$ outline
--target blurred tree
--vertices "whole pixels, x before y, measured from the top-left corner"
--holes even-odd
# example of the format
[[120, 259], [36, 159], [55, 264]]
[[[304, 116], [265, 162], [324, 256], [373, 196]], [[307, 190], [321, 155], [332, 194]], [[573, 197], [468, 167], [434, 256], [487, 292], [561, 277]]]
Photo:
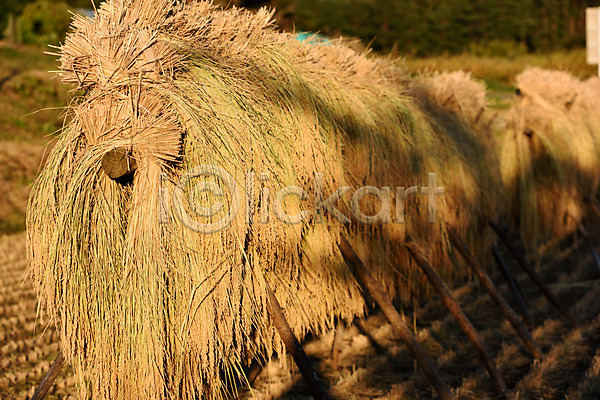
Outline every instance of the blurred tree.
[[34, 0], [0, 0], [0, 35], [2, 35], [6, 32], [9, 16], [13, 14], [13, 17], [20, 15], [24, 7]]
[[[483, 54], [498, 51], [509, 54], [522, 51], [524, 47], [529, 51], [545, 51], [553, 49], [580, 47], [585, 45], [585, 7], [600, 6], [600, 0], [368, 0], [214, 0], [221, 5], [254, 8], [269, 6], [277, 9], [276, 18], [283, 30], [311, 31], [334, 37], [341, 35], [360, 38], [364, 43], [372, 43], [373, 49], [384, 52], [395, 50], [403, 53], [424, 55], [437, 53], [473, 50]], [[20, 15], [26, 6], [36, 0], [0, 0], [0, 34], [6, 31], [8, 17], [11, 13], [15, 16]], [[92, 8], [92, 0], [65, 0], [70, 8]], [[97, 5], [102, 1], [94, 0]]]
[[585, 7], [600, 6], [600, 0], [446, 0], [442, 2], [433, 0], [241, 0], [241, 5], [251, 7], [269, 5], [287, 9], [284, 28], [319, 32], [331, 36], [343, 35], [361, 38], [365, 42], [371, 42], [375, 50], [387, 51], [394, 49], [406, 53], [426, 54], [464, 51], [475, 46], [482, 51], [487, 46], [492, 50], [499, 49], [508, 54], [520, 53], [524, 47], [529, 51], [542, 51], [583, 46], [585, 42]]
[[14, 14], [10, 13], [7, 19], [6, 28], [4, 31], [4, 38], [9, 41], [17, 43], [21, 43], [23, 41], [21, 28], [17, 18], [14, 17]]
[[64, 39], [71, 20], [70, 7], [67, 3], [61, 1], [39, 0], [25, 6], [19, 18], [19, 22], [22, 32], [24, 41], [28, 43], [35, 43], [43, 45], [48, 44], [56, 44]]
[[[35, 2], [37, 0], [0, 0], [0, 38], [2, 38], [5, 33], [14, 32], [15, 27], [7, 31], [9, 19], [11, 15], [15, 18], [20, 16], [28, 5]], [[78, 8], [85, 8], [89, 9], [93, 8], [92, 0], [66, 0], [65, 2], [59, 1], [60, 2], [51, 1], [48, 3], [61, 3], [61, 7], [66, 4], [69, 10], [74, 10]], [[94, 4], [98, 5], [104, 0], [94, 0]], [[57, 37], [62, 37], [63, 33], [57, 33]], [[57, 29], [67, 29], [63, 26]], [[13, 23], [17, 24], [16, 18]], [[56, 9], [56, 7], [51, 7], [51, 9]]]

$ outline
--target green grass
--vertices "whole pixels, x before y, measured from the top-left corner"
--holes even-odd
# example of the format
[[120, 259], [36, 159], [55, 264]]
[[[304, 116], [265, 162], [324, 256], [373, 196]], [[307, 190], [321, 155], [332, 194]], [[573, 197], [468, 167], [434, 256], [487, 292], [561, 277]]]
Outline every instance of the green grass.
[[447, 71], [464, 70], [470, 72], [476, 77], [494, 85], [502, 85], [506, 88], [514, 84], [516, 76], [528, 67], [538, 67], [548, 69], [566, 70], [579, 77], [585, 78], [597, 74], [597, 66], [586, 65], [586, 57], [585, 48], [569, 51], [562, 51], [545, 54], [526, 54], [510, 58], [504, 57], [483, 57], [470, 54], [445, 55], [423, 58], [405, 58], [405, 64], [409, 71], [413, 73], [424, 71]]
[[52, 69], [54, 70], [58, 69], [57, 57], [44, 54], [45, 51], [54, 51], [49, 47], [30, 46], [20, 45], [15, 45], [4, 42], [0, 42], [0, 60], [2, 60], [0, 67], [2, 69], [22, 69], [26, 70], [37, 69], [41, 69], [45, 70]]

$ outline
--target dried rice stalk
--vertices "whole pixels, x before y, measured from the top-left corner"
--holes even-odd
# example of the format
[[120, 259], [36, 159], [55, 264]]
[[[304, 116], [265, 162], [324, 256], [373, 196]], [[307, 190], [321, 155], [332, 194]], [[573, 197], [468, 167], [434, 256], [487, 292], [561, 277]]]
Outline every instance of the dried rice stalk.
[[[465, 175], [476, 176], [477, 184], [471, 187], [479, 192], [480, 202], [477, 206], [479, 213], [495, 221], [504, 219], [508, 214], [506, 194], [502, 185], [496, 140], [493, 136], [491, 127], [493, 120], [488, 116], [487, 109], [486, 88], [485, 84], [471, 77], [470, 73], [458, 71], [417, 76], [410, 83], [410, 90], [445, 147], [451, 149], [452, 154], [461, 154], [462, 163], [448, 163], [449, 176], [461, 176]], [[483, 244], [483, 248], [479, 249], [480, 257], [487, 259], [490, 255], [489, 246], [492, 232], [484, 226], [480, 226], [476, 231], [470, 233], [478, 236], [478, 242]], [[473, 192], [473, 198], [478, 196]]]
[[[223, 11], [204, 1], [185, 5], [169, 0], [111, 0], [104, 3], [93, 20], [78, 15], [60, 53], [63, 80], [88, 92], [69, 108], [69, 121], [33, 189], [29, 204], [28, 229], [31, 274], [42, 301], [60, 326], [64, 353], [74, 367], [82, 397], [92, 394], [98, 398], [219, 398], [231, 392], [241, 375], [241, 367], [252, 358], [266, 358], [284, 350], [266, 314], [266, 282], [273, 288], [297, 336], [330, 330], [336, 317], [349, 320], [364, 312], [364, 299], [336, 248], [339, 231], [345, 231], [364, 260], [377, 268], [376, 274], [390, 293], [407, 301], [421, 292], [400, 242], [407, 230], [422, 243], [430, 243], [427, 255], [446, 277], [461, 275], [447, 260], [444, 222], [449, 222], [475, 246], [487, 217], [479, 209], [490, 199], [481, 186], [488, 176], [476, 144], [465, 129], [442, 133], [407, 92], [395, 68], [385, 60], [370, 60], [341, 45], [315, 46], [298, 43], [291, 35], [277, 33], [271, 24], [272, 14], [264, 9], [255, 14], [236, 9]], [[407, 224], [343, 225], [326, 213], [321, 224], [314, 215], [299, 225], [262, 222], [261, 186], [275, 190], [291, 184], [310, 190], [316, 173], [323, 173], [321, 184], [325, 198], [342, 186], [426, 186], [427, 172], [438, 172], [446, 192], [439, 200], [437, 223], [427, 224], [425, 195], [408, 202]], [[188, 171], [201, 165], [216, 165], [228, 172], [239, 187], [246, 188], [246, 173], [264, 174], [270, 181], [251, 180], [251, 214], [243, 208], [224, 230], [205, 235], [189, 229], [179, 214], [193, 211], [183, 201], [191, 196], [206, 200], [193, 186], [178, 184]], [[139, 165], [130, 186], [111, 181], [101, 170], [102, 157], [115, 148], [127, 148]], [[378, 201], [365, 198], [362, 212], [374, 214], [379, 210]], [[235, 200], [222, 180], [212, 181], [224, 190], [224, 204]], [[340, 203], [339, 210], [350, 216], [347, 196]], [[171, 206], [162, 208], [165, 193], [170, 194]], [[292, 216], [301, 206], [291, 202], [288, 212]], [[203, 221], [217, 222], [223, 213]], [[301, 208], [312, 209], [311, 199]]]

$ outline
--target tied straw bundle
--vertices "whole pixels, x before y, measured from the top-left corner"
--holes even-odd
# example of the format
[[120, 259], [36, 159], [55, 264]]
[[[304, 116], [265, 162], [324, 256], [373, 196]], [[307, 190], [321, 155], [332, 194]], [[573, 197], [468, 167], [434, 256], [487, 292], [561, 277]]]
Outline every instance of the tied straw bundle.
[[517, 101], [509, 112], [500, 156], [502, 177], [511, 202], [511, 220], [521, 234], [529, 248], [536, 248], [546, 241], [560, 239], [576, 231], [589, 213], [588, 205], [597, 192], [600, 175], [600, 101], [598, 96], [600, 85], [596, 77], [583, 82], [566, 72], [542, 70], [538, 68], [530, 68], [517, 77], [518, 92]]

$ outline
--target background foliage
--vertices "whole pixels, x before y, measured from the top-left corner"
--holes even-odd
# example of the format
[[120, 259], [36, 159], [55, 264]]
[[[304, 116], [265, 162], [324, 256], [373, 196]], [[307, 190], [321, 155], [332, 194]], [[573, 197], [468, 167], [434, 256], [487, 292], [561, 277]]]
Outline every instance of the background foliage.
[[[366, 43], [371, 43], [375, 50], [384, 52], [395, 51], [411, 55], [427, 55], [470, 51], [483, 55], [493, 53], [508, 56], [517, 56], [525, 52], [545, 51], [581, 47], [585, 45], [585, 7], [600, 6], [600, 0], [371, 0], [215, 0], [223, 4], [236, 5], [253, 8], [266, 5], [278, 8], [277, 17], [283, 29], [305, 31], [318, 31], [326, 35], [334, 37], [341, 35], [359, 38]], [[63, 37], [65, 28], [64, 19], [59, 16], [67, 9], [91, 8], [91, 0], [67, 0], [66, 3], [46, 1], [46, 5], [40, 0], [1, 0], [0, 5], [0, 33], [5, 32], [9, 15], [18, 16], [29, 9], [29, 15], [25, 21], [21, 21], [24, 40], [41, 41]], [[31, 3], [37, 3], [37, 8], [46, 10], [46, 16], [33, 12]]]
[[396, 50], [405, 54], [424, 55], [446, 53], [458, 53], [475, 49], [480, 52], [493, 52], [499, 50], [504, 54], [511, 55], [516, 53], [567, 49], [585, 46], [585, 7], [600, 6], [599, 0], [370, 0], [273, 0], [269, 2], [253, 0], [240, 0], [237, 4], [251, 7], [269, 5], [277, 7], [281, 24], [288, 29], [315, 31], [331, 36], [345, 35], [359, 38], [377, 50], [386, 52]]
[[69, 6], [67, 3], [60, 1], [40, 0], [25, 6], [21, 15], [17, 20], [20, 25], [20, 29], [22, 33], [22, 40], [28, 43], [36, 43], [41, 45], [50, 44], [55, 44], [63, 40], [71, 20], [71, 15], [69, 12]]
[[293, 12], [296, 27], [303, 30], [320, 31], [327, 35], [343, 34], [357, 37], [367, 42], [373, 40], [374, 49], [384, 51], [395, 49], [404, 53], [423, 55], [437, 54], [445, 52], [454, 53], [466, 51], [473, 45], [499, 47], [510, 53], [513, 47], [524, 47], [529, 51], [544, 51], [585, 46], [585, 7], [600, 5], [600, 1], [560, 0], [394, 0], [282, 0], [280, 6]]
[[48, 0], [0, 0], [0, 37], [6, 36], [8, 32], [7, 28], [11, 18], [19, 27], [12, 27], [13, 33], [18, 31], [18, 39], [29, 43], [54, 44], [63, 39], [72, 17], [68, 10], [74, 10], [78, 8], [91, 8], [91, 0], [66, 0], [62, 1]]

